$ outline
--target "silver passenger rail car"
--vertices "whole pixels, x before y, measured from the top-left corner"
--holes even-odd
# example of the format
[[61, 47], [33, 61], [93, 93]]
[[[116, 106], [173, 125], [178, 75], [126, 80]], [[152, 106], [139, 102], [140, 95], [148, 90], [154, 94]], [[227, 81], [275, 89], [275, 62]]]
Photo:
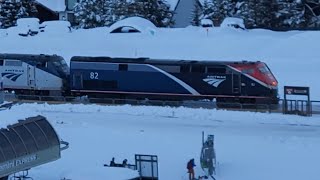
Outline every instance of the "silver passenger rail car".
[[54, 96], [61, 95], [66, 89], [67, 79], [69, 75], [69, 68], [65, 61], [61, 56], [55, 55], [48, 55], [40, 54], [36, 55], [30, 54], [0, 54], [0, 71], [3, 82], [3, 89], [9, 91], [13, 91], [17, 94], [38, 95], [47, 95]]

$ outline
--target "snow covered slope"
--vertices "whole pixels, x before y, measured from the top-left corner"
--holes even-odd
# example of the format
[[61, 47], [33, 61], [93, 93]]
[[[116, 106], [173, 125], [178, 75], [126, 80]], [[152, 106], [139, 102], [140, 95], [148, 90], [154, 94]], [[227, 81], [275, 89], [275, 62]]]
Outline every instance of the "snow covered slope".
[[70, 148], [63, 152], [60, 160], [32, 169], [29, 174], [36, 180], [59, 180], [64, 178], [75, 180], [97, 180], [102, 179], [123, 180], [136, 176], [137, 172], [128, 169], [110, 168], [103, 167], [103, 163], [107, 163], [115, 156], [117, 163], [127, 158], [130, 163], [134, 163], [134, 154], [149, 154], [158, 155], [159, 163], [159, 176], [161, 180], [187, 180], [186, 164], [189, 159], [195, 158], [197, 165], [195, 171], [197, 176], [201, 174], [199, 159], [201, 147], [201, 132], [215, 135], [217, 156], [219, 164], [217, 178], [219, 180], [282, 180], [286, 179], [295, 180], [307, 179], [312, 180], [319, 180], [320, 146], [319, 142], [320, 132], [320, 125], [319, 116], [310, 117], [288, 116], [276, 114], [267, 114], [244, 112], [237, 112], [181, 108], [130, 106], [62, 105], [32, 104], [16, 105], [9, 110], [0, 111], [1, 120], [0, 127], [5, 127], [19, 119], [40, 114], [47, 117], [62, 139], [70, 143]]

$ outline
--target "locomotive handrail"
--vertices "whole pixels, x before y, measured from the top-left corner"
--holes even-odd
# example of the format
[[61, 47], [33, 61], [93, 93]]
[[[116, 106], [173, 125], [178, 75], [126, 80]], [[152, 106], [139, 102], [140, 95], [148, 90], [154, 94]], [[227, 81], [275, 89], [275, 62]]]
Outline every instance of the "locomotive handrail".
[[[181, 106], [193, 108], [198, 108], [200, 107], [210, 109], [224, 109], [231, 110], [259, 112], [278, 113], [282, 113], [282, 109], [283, 99], [279, 99], [279, 105], [269, 104], [245, 104], [230, 102], [221, 103], [219, 104], [231, 106], [222, 108], [217, 106], [214, 101], [187, 101], [183, 102], [179, 101], [159, 100], [144, 100], [128, 99], [106, 98], [91, 98], [85, 97], [59, 96], [43, 96], [21, 95], [17, 96], [22, 99], [16, 98], [16, 95], [7, 93], [5, 97], [5, 101], [12, 101], [17, 103], [38, 102], [45, 102], [57, 104], [65, 103], [82, 104], [120, 104], [143, 105], [170, 106]], [[320, 114], [320, 101], [316, 100], [311, 101], [312, 111], [313, 114]]]
[[[65, 150], [69, 148], [69, 143], [65, 141], [61, 140], [60, 141], [60, 151], [61, 151]], [[64, 146], [61, 146], [62, 145]]]

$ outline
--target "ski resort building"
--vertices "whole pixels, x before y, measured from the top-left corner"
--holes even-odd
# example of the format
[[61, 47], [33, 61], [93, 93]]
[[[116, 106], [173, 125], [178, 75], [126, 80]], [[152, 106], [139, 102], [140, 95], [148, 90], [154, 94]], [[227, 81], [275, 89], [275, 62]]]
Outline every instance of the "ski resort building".
[[66, 20], [70, 22], [70, 23], [74, 23], [75, 22], [74, 18], [74, 14], [73, 10], [72, 10], [74, 6], [80, 0], [36, 0], [37, 5], [36, 6], [37, 8], [39, 13], [38, 18], [39, 18], [41, 22], [51, 20]]

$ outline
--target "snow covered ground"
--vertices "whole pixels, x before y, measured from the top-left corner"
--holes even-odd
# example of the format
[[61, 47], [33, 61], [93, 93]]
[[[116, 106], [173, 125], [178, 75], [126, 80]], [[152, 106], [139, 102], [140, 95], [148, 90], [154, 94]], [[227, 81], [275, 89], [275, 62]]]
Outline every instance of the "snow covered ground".
[[145, 34], [132, 33], [128, 34], [109, 34], [108, 27], [83, 30], [75, 30], [71, 33], [59, 33], [55, 34], [44, 33], [31, 37], [21, 37], [9, 32], [9, 35], [5, 37], [0, 37], [0, 53], [37, 53], [58, 54], [63, 56], [69, 62], [70, 58], [75, 55], [109, 56], [124, 57], [145, 57], [160, 58], [204, 60], [228, 60], [232, 61], [245, 60], [259, 60], [267, 63], [275, 75], [279, 82], [279, 92], [282, 96], [284, 85], [301, 86], [307, 86], [311, 87], [311, 100], [320, 100], [320, 88], [319, 81], [320, 73], [319, 69], [320, 65], [320, 56], [317, 43], [320, 41], [320, 32], [312, 31], [273, 32], [273, 31], [259, 29], [246, 31], [228, 28], [211, 28], [207, 29], [194, 27], [170, 29], [158, 29], [155, 33]]
[[[102, 179], [122, 180], [136, 175], [137, 172], [126, 169], [105, 168], [101, 165], [109, 162], [113, 156], [119, 162], [126, 158], [133, 164], [134, 154], [151, 154], [158, 155], [159, 161], [159, 176], [161, 180], [186, 180], [186, 162], [191, 158], [195, 158], [197, 166], [196, 173], [200, 174], [199, 161], [201, 142], [201, 132], [204, 131], [208, 134], [215, 134], [217, 155], [219, 163], [217, 178], [221, 180], [281, 180], [285, 179], [296, 180], [306, 179], [315, 180], [319, 179], [320, 146], [319, 142], [320, 128], [319, 114], [311, 117], [288, 116], [277, 114], [268, 114], [180, 108], [131, 106], [57, 105], [24, 104], [19, 106], [15, 106], [10, 110], [0, 111], [1, 127], [14, 123], [18, 119], [40, 114], [46, 116], [58, 132], [61, 138], [70, 142], [70, 148], [64, 151], [60, 160], [32, 169], [29, 174], [36, 180], [44, 179], [51, 180], [66, 178], [75, 180]], [[69, 62], [70, 58], [75, 55], [109, 56], [124, 57], [142, 57], [205, 60], [260, 60], [267, 63], [279, 81], [280, 95], [283, 85], [311, 86], [311, 100], [320, 100], [319, 70], [320, 64], [320, 56], [317, 43], [320, 39], [320, 32], [306, 31], [276, 32], [261, 29], [245, 31], [227, 28], [213, 28], [207, 29], [192, 27], [181, 29], [158, 29], [155, 33], [145, 34], [108, 34], [108, 28], [100, 28], [85, 30], [75, 30], [71, 33], [41, 33], [32, 37], [21, 37], [8, 31], [8, 35], [0, 36], [0, 53], [34, 53], [57, 54], [61, 55]]]
[[319, 179], [320, 146], [319, 142], [320, 132], [320, 125], [319, 116], [310, 117], [288, 116], [276, 114], [270, 114], [222, 111], [199, 109], [133, 106], [126, 105], [122, 106], [71, 105], [24, 104], [15, 106], [10, 110], [0, 111], [1, 120], [0, 127], [15, 123], [19, 119], [36, 115], [42, 115], [47, 117], [62, 139], [70, 143], [70, 148], [62, 152], [62, 158], [54, 162], [31, 169], [30, 174], [34, 179], [59, 180], [65, 178], [75, 180], [101, 179], [124, 180], [134, 176], [138, 173], [128, 169], [103, 167], [103, 163], [108, 163], [114, 156], [119, 163], [126, 157], [130, 163], [134, 163], [134, 154], [148, 154], [157, 155], [159, 160], [159, 176], [161, 180], [187, 180], [186, 163], [191, 158], [196, 158], [196, 175], [201, 174], [199, 159], [201, 147], [201, 134], [203, 130], [207, 134], [214, 134], [216, 141], [215, 145], [219, 164], [217, 176], [217, 180], [281, 180], [285, 179], [296, 180], [306, 179], [315, 180]]

